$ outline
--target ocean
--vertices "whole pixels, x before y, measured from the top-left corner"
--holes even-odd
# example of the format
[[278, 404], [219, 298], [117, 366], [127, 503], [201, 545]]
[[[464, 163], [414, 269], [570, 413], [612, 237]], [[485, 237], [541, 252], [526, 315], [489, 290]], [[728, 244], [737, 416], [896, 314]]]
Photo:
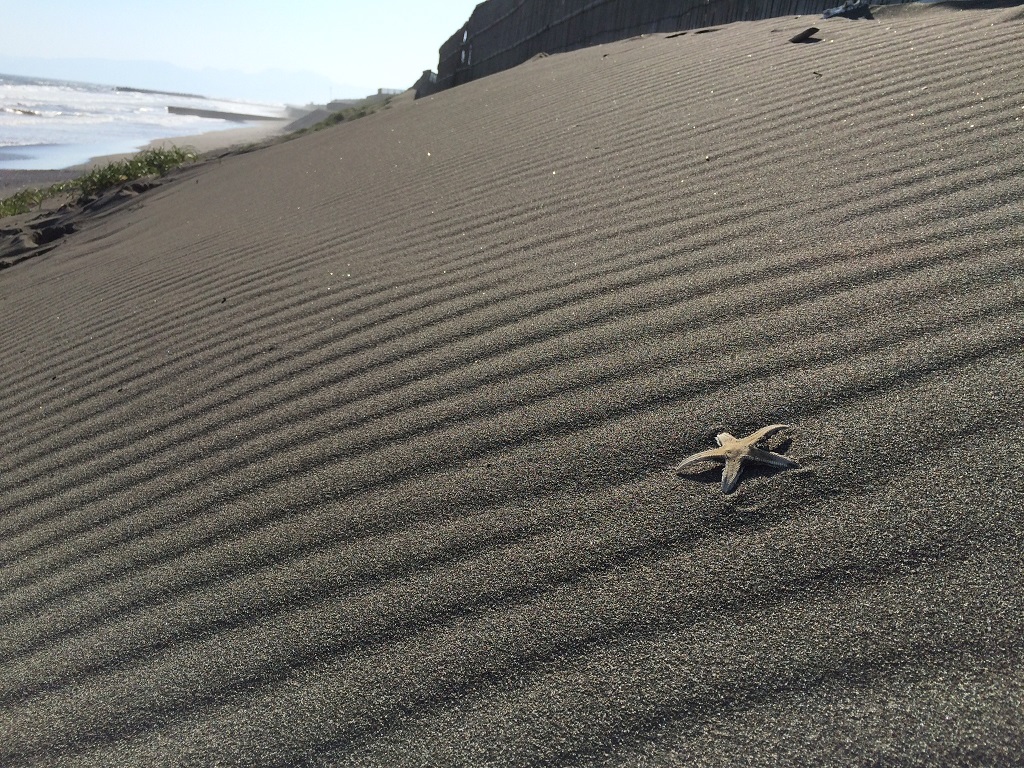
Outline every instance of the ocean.
[[61, 169], [76, 165], [98, 156], [134, 152], [153, 140], [242, 127], [248, 123], [169, 112], [168, 106], [191, 110], [208, 110], [278, 118], [287, 117], [286, 108], [280, 105], [257, 104], [210, 99], [198, 95], [169, 93], [128, 88], [0, 74], [0, 169], [29, 170]]

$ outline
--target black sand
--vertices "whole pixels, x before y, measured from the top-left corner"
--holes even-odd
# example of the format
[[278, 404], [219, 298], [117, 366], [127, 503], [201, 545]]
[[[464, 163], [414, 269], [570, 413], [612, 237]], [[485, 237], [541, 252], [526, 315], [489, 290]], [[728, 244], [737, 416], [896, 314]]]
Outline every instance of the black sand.
[[[819, 21], [821, 44], [788, 44], [808, 18], [736, 24], [707, 35], [645, 38], [559, 55], [281, 145], [211, 163], [78, 230], [49, 252], [0, 272], [2, 439], [0, 458], [0, 765], [690, 766], [1017, 765], [1024, 762], [1024, 621], [1021, 433], [1024, 426], [1024, 113], [1021, 9], [970, 11], [911, 6], [879, 9], [875, 22]], [[772, 448], [800, 461], [800, 470], [746, 473], [735, 495], [722, 496], [716, 471], [678, 478], [671, 467], [725, 429], [740, 435], [774, 422], [793, 426]]]

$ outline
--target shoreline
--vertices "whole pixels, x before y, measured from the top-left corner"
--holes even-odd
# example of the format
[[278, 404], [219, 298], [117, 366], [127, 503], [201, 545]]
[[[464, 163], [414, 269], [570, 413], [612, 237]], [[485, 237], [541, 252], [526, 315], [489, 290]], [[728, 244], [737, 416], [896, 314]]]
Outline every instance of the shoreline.
[[285, 135], [284, 128], [293, 121], [287, 119], [282, 119], [257, 125], [237, 128], [210, 131], [197, 134], [164, 138], [152, 140], [135, 152], [97, 156], [84, 163], [66, 169], [82, 173], [118, 160], [127, 159], [141, 152], [152, 149], [166, 149], [174, 146], [194, 148], [201, 154], [234, 148]]
[[127, 159], [145, 150], [188, 146], [193, 147], [201, 154], [238, 147], [286, 135], [285, 127], [291, 123], [292, 119], [280, 119], [243, 127], [208, 131], [197, 134], [170, 137], [152, 140], [136, 151], [125, 153], [95, 156], [84, 163], [61, 169], [0, 169], [0, 200], [26, 189], [47, 187], [53, 184], [74, 179], [95, 168], [120, 160]]

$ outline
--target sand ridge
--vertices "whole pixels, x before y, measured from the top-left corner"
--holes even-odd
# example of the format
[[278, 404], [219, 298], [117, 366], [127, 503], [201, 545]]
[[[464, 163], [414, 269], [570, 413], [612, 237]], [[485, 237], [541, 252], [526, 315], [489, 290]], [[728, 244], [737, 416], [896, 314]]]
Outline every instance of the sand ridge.
[[[0, 272], [2, 430], [0, 544], [0, 764], [539, 765], [1011, 764], [1021, 760], [1021, 484], [1016, 443], [1022, 424], [1022, 175], [1020, 20], [1006, 9], [960, 11], [939, 7], [879, 13], [875, 21], [819, 20], [821, 44], [787, 44], [808, 18], [731, 24], [710, 34], [646, 37], [551, 57], [294, 141], [220, 160], [145, 194], [39, 257]], [[735, 495], [721, 496], [719, 472], [678, 478], [672, 467], [724, 431], [742, 435], [773, 422], [792, 424], [793, 471], [746, 473]]]

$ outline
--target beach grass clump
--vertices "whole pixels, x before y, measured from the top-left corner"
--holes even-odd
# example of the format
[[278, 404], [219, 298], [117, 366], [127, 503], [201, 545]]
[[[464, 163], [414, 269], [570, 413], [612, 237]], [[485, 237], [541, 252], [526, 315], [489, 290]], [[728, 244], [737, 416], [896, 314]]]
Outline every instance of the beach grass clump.
[[54, 185], [43, 189], [28, 189], [22, 190], [0, 201], [0, 217], [10, 216], [28, 212], [38, 207], [46, 200], [68, 192], [64, 188], [68, 186], [68, 182]]
[[148, 149], [129, 159], [112, 162], [105, 166], [97, 168], [69, 183], [77, 186], [82, 197], [92, 197], [120, 184], [149, 176], [162, 176], [171, 170], [197, 158], [198, 154], [194, 149], [174, 147]]
[[75, 196], [79, 199], [93, 197], [121, 184], [150, 176], [162, 176], [173, 169], [198, 158], [198, 153], [193, 147], [174, 147], [148, 149], [129, 159], [116, 161], [94, 169], [78, 178], [39, 189], [24, 189], [0, 201], [0, 217], [22, 214], [40, 207], [44, 201], [61, 196]]

